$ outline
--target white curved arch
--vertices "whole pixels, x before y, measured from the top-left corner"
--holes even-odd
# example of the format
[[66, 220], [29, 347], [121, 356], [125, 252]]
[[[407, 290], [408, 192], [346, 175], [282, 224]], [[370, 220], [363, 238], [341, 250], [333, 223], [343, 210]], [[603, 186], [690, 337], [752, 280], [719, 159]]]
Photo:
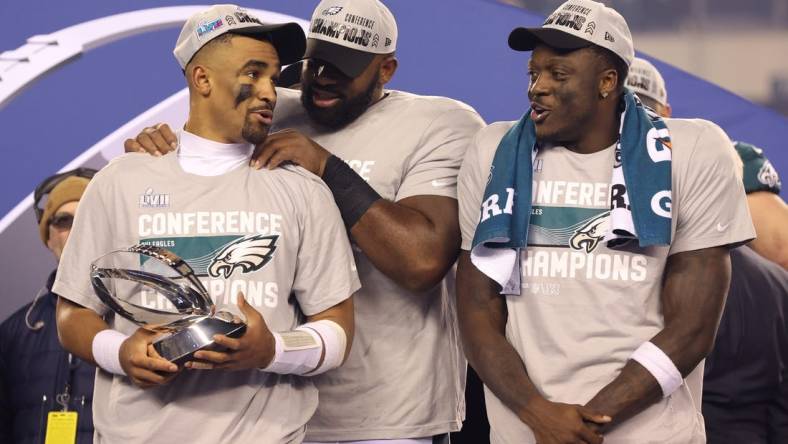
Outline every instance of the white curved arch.
[[[0, 109], [38, 78], [85, 52], [124, 38], [148, 32], [179, 26], [192, 14], [209, 6], [203, 5], [147, 9], [114, 15], [78, 24], [47, 35], [39, 35], [29, 38], [26, 44], [16, 50], [0, 53]], [[107, 159], [121, 153], [124, 139], [137, 135], [142, 128], [158, 122], [168, 122], [179, 128], [184, 123], [188, 108], [188, 91], [183, 89], [142, 113], [102, 139], [59, 170], [66, 171], [77, 167], [100, 152]], [[248, 8], [250, 12], [264, 22], [296, 22], [306, 31], [309, 21], [276, 12]], [[32, 191], [0, 220], [0, 234], [34, 204]]]
[[[124, 38], [152, 31], [181, 26], [189, 16], [208, 7], [207, 5], [184, 6], [154, 8], [113, 15], [93, 20], [68, 27], [50, 34], [31, 36], [23, 46], [16, 49], [0, 53], [0, 110], [4, 107], [11, 99], [43, 75], [82, 54], [96, 48]], [[293, 21], [299, 23], [305, 30], [309, 22], [288, 15], [257, 9], [248, 9], [263, 21], [272, 23]]]

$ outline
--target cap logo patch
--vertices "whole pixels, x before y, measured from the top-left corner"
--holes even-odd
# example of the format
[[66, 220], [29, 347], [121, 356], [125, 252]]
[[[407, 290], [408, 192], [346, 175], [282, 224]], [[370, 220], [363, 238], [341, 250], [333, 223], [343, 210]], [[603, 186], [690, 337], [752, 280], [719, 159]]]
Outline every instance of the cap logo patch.
[[385, 40], [385, 45], [383, 46], [387, 47], [390, 46], [392, 42], [390, 38], [387, 37]]
[[615, 42], [615, 40], [613, 36], [608, 32], [605, 32], [605, 34], [604, 38], [606, 41]]
[[779, 176], [776, 170], [768, 160], [765, 160], [757, 175], [757, 178], [759, 182], [770, 187], [776, 187], [780, 181]]
[[339, 13], [343, 8], [344, 7], [338, 6], [333, 6], [323, 10], [321, 14], [324, 15], [335, 15]]
[[213, 31], [221, 27], [222, 27], [223, 23], [221, 18], [208, 22], [203, 22], [196, 30], [198, 38], [200, 38], [204, 35]]

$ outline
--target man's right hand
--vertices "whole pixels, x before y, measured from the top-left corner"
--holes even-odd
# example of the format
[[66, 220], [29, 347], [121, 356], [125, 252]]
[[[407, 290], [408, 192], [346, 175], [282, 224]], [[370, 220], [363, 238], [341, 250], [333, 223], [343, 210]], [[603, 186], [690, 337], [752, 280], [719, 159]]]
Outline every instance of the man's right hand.
[[124, 143], [125, 152], [137, 152], [148, 153], [155, 156], [160, 156], [177, 149], [177, 137], [167, 124], [163, 123], [159, 123], [153, 127], [147, 127], [133, 139], [127, 139]]
[[159, 356], [152, 344], [158, 334], [139, 328], [136, 332], [125, 340], [121, 345], [119, 352], [119, 358], [121, 366], [133, 383], [142, 388], [147, 388], [166, 384], [176, 376], [179, 370], [178, 366]]
[[602, 444], [603, 436], [592, 430], [593, 424], [604, 425], [611, 421], [610, 417], [583, 406], [551, 402], [540, 397], [536, 397], [520, 415], [520, 419], [528, 425], [534, 433], [537, 444]]

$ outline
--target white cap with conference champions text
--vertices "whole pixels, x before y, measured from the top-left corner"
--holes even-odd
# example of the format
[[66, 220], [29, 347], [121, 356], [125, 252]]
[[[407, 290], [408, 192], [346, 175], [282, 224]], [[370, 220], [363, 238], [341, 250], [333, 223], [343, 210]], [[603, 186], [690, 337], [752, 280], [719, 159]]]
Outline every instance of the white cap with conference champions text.
[[634, 49], [631, 34], [625, 19], [615, 10], [599, 2], [588, 0], [569, 0], [564, 3], [549, 16], [540, 28], [516, 28], [510, 34], [508, 42], [511, 48], [520, 51], [529, 51], [539, 44], [544, 44], [550, 47], [569, 50], [582, 48], [593, 44], [608, 49], [618, 56], [629, 66], [634, 58]]
[[632, 90], [635, 94], [646, 96], [654, 100], [663, 106], [667, 106], [667, 95], [665, 81], [655, 66], [648, 61], [639, 57], [635, 57], [630, 67], [627, 79], [626, 86]]
[[390, 10], [379, 0], [322, 0], [313, 13], [307, 38], [306, 58], [313, 58], [322, 60], [335, 66], [346, 75], [352, 78], [357, 77], [369, 64], [375, 55], [393, 53], [396, 49], [398, 31], [395, 19]]
[[305, 39], [303, 31], [297, 23], [282, 23], [272, 24], [264, 23], [239, 6], [230, 4], [223, 4], [213, 6], [203, 11], [194, 14], [186, 21], [182, 29], [173, 52], [180, 66], [183, 70], [198, 51], [206, 44], [217, 37], [230, 32], [237, 34], [253, 36], [263, 36], [270, 41], [277, 50], [281, 65], [286, 65], [300, 60], [303, 55], [305, 47]]

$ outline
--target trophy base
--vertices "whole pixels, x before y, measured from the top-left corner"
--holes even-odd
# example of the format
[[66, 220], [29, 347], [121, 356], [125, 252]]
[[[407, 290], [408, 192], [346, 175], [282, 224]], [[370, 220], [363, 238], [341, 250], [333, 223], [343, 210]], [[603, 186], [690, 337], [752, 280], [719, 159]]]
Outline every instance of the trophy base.
[[246, 329], [246, 324], [229, 322], [215, 317], [206, 317], [183, 329], [163, 337], [152, 344], [161, 357], [179, 366], [192, 359], [195, 352], [210, 346], [214, 344], [213, 338], [215, 334], [220, 334], [235, 338], [242, 336]]

